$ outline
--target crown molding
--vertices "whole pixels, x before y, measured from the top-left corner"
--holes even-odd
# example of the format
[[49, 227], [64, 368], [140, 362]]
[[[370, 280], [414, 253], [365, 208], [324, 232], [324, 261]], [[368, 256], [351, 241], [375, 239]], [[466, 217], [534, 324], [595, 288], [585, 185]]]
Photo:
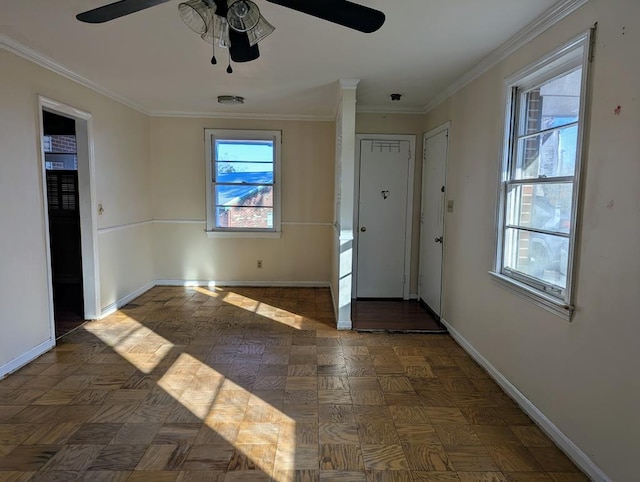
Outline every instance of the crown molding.
[[0, 34], [0, 48], [8, 51], [79, 84], [122, 104], [151, 117], [175, 117], [198, 118], [214, 118], [237, 119], [295, 121], [334, 121], [336, 117], [330, 114], [325, 115], [305, 114], [275, 114], [253, 113], [205, 112], [171, 111], [149, 111], [130, 99], [115, 92], [74, 72], [65, 66], [4, 34]]
[[[149, 111], [137, 103], [71, 70], [63, 65], [4, 34], [0, 34], [0, 47], [124, 105], [152, 117], [222, 118], [234, 119], [298, 121], [335, 121], [337, 114], [337, 105], [332, 114], [325, 115], [305, 114], [279, 114], [166, 111]], [[368, 105], [356, 106], [357, 113], [388, 114], [424, 114], [464, 87], [555, 24], [588, 2], [588, 0], [562, 0], [535, 20], [496, 50], [482, 60], [446, 89], [434, 97], [423, 109], [407, 107], [408, 108]], [[342, 90], [356, 90], [360, 79], [340, 79], [339, 85]]]
[[588, 0], [561, 0], [550, 9], [541, 15], [477, 64], [470, 70], [447, 88], [434, 97], [429, 103], [424, 106], [424, 113], [428, 112], [445, 100], [515, 52], [561, 20], [569, 15], [588, 2]]
[[403, 114], [424, 115], [425, 113], [424, 109], [414, 106], [410, 107], [396, 106], [374, 105], [360, 105], [356, 104], [356, 112], [360, 114]]
[[219, 112], [152, 111], [147, 110], [128, 98], [106, 88], [72, 71], [63, 65], [4, 34], [0, 34], [0, 47], [21, 57], [107, 97], [151, 117], [214, 118], [237, 119], [296, 121], [334, 121], [335, 117], [330, 114], [326, 115], [304, 114], [290, 114], [239, 113]]
[[152, 111], [147, 113], [151, 117], [195, 118], [220, 119], [236, 119], [259, 120], [296, 121], [320, 121], [325, 122], [334, 121], [336, 117], [329, 114], [325, 115], [307, 114], [277, 114], [255, 113], [212, 112], [196, 112], [174, 111]]
[[340, 79], [340, 85], [343, 90], [356, 90], [358, 85], [360, 81], [360, 79]]
[[100, 85], [74, 72], [63, 65], [4, 34], [0, 34], [0, 48], [4, 49], [49, 70], [120, 103], [149, 116], [149, 113], [143, 107], [130, 99]]

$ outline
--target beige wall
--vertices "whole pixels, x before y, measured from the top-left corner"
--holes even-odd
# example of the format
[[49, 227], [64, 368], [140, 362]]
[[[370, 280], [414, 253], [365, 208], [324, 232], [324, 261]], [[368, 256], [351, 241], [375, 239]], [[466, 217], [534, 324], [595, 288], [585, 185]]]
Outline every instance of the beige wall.
[[[455, 212], [447, 215], [443, 317], [613, 480], [630, 482], [638, 478], [636, 458], [640, 450], [640, 386], [638, 344], [640, 333], [636, 303], [640, 287], [640, 160], [640, 58], [638, 54], [640, 5], [636, 0], [593, 0], [430, 112], [424, 129], [430, 129], [451, 119], [447, 198], [455, 200]], [[494, 254], [494, 224], [503, 119], [504, 78], [591, 27], [597, 21], [598, 27], [595, 57], [583, 207], [578, 258], [576, 314], [570, 323], [513, 294], [492, 280], [489, 274]], [[613, 114], [619, 104], [620, 115]]]
[[[3, 79], [0, 88], [0, 154], [2, 169], [0, 176], [0, 220], [2, 224], [0, 240], [0, 368], [51, 338], [49, 316], [43, 199], [40, 160], [38, 94], [92, 114], [95, 140], [94, 148], [96, 191], [98, 201], [104, 203], [105, 213], [98, 221], [100, 228], [149, 220], [148, 117], [4, 50], [0, 50], [0, 70]], [[139, 250], [140, 246], [149, 242], [144, 230], [132, 234], [123, 230], [98, 237], [99, 258], [103, 267], [100, 274], [102, 297], [100, 306], [105, 306], [131, 292], [132, 278], [138, 286], [153, 280], [152, 263], [148, 250]], [[133, 250], [126, 269], [110, 270], [110, 266], [121, 265], [123, 251]], [[122, 236], [133, 236], [132, 244], [122, 241]]]
[[418, 289], [420, 217], [421, 201], [422, 157], [422, 148], [424, 128], [424, 115], [418, 114], [367, 114], [361, 113], [356, 115], [356, 134], [391, 134], [416, 135], [414, 184], [414, 194], [412, 228], [410, 290], [410, 295], [417, 295]]
[[[278, 121], [186, 118], [151, 118], [151, 138], [153, 218], [172, 222], [154, 223], [154, 252], [156, 263], [156, 278], [163, 280], [234, 281], [250, 282], [257, 281], [329, 283], [333, 210], [333, 158], [335, 138], [335, 126], [333, 122]], [[278, 239], [235, 239], [207, 238], [204, 232], [206, 186], [204, 152], [204, 128], [281, 130], [283, 135], [282, 154], [282, 237]], [[263, 262], [263, 268], [258, 270], [255, 263], [260, 258]], [[198, 221], [190, 225], [175, 221]]]
[[101, 307], [112, 309], [118, 301], [135, 293], [150, 288], [155, 279], [154, 264], [151, 248], [152, 225], [148, 223], [143, 223], [112, 231], [105, 231], [99, 232], [99, 247], [100, 291]]

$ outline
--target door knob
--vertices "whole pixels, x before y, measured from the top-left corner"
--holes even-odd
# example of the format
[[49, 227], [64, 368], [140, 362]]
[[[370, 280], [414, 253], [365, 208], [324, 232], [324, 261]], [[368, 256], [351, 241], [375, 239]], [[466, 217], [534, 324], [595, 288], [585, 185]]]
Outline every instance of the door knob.
[[365, 227], [361, 227], [360, 230], [362, 232], [364, 232], [368, 229]]
[[436, 243], [441, 243], [443, 242], [443, 238], [441, 235], [440, 237], [436, 237], [435, 240]]

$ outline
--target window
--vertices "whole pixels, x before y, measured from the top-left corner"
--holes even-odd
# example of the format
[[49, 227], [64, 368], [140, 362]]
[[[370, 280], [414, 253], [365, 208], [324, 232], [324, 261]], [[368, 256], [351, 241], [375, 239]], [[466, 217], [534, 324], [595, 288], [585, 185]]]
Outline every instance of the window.
[[507, 80], [508, 95], [506, 115], [505, 150], [501, 174], [498, 234], [495, 274], [498, 278], [545, 307], [570, 318], [572, 311], [571, 287], [577, 223], [585, 105], [586, 83], [590, 35], [587, 34]]
[[207, 231], [210, 235], [243, 236], [278, 236], [280, 231], [280, 157], [281, 131], [213, 130], [205, 129], [207, 174]]

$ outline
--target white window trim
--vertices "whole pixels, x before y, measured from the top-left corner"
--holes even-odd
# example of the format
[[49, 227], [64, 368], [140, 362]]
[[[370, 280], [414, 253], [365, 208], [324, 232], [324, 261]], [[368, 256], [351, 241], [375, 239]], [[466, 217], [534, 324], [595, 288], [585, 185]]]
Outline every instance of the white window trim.
[[[494, 267], [490, 273], [495, 280], [515, 293], [562, 318], [570, 321], [575, 308], [573, 304], [574, 294], [574, 278], [577, 255], [576, 251], [579, 221], [581, 213], [581, 194], [582, 175], [585, 159], [585, 134], [589, 111], [587, 99], [590, 74], [589, 70], [592, 51], [593, 28], [575, 38], [571, 41], [511, 76], [505, 80], [505, 120], [503, 142], [503, 155], [500, 169], [496, 223], [496, 235]], [[562, 298], [551, 295], [544, 291], [505, 274], [503, 267], [503, 256], [505, 209], [506, 201], [505, 182], [508, 177], [509, 162], [513, 154], [511, 144], [514, 115], [513, 108], [513, 92], [515, 87], [525, 90], [533, 85], [539, 84], [579, 65], [583, 68], [580, 105], [580, 118], [578, 134], [572, 208], [572, 219], [570, 232], [566, 287]]]
[[[282, 131], [259, 130], [211, 129], [205, 129], [205, 153], [206, 175], [206, 235], [211, 238], [281, 238], [281, 157]], [[213, 180], [213, 146], [215, 138], [223, 138], [229, 140], [274, 140], [274, 185], [273, 228], [215, 228], [214, 196], [215, 184]]]

